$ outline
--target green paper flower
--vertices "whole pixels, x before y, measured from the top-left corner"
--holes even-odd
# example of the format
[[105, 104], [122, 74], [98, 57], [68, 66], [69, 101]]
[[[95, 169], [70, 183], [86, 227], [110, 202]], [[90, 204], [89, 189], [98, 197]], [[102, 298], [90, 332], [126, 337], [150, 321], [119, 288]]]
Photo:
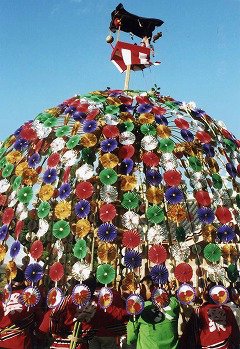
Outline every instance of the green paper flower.
[[85, 258], [87, 251], [86, 245], [86, 241], [83, 239], [81, 239], [77, 241], [73, 249], [74, 255], [76, 257], [79, 259], [81, 259]]
[[212, 175], [212, 179], [214, 188], [219, 189], [221, 189], [223, 184], [223, 183], [222, 179], [220, 175], [216, 173], [215, 173], [213, 174]]
[[53, 234], [56, 238], [61, 239], [65, 238], [66, 237], [70, 234], [70, 228], [69, 223], [63, 220], [58, 220], [60, 221], [55, 222], [53, 226]]
[[55, 132], [57, 137], [62, 137], [66, 135], [70, 132], [70, 127], [67, 125], [65, 125], [61, 127], [56, 130], [56, 132]]
[[225, 138], [223, 141], [226, 147], [226, 151], [228, 152], [232, 152], [236, 150], [236, 145], [232, 140]]
[[106, 99], [107, 98], [101, 95], [97, 95], [89, 94], [85, 97], [97, 103], [104, 103]]
[[120, 111], [118, 106], [114, 105], [108, 105], [107, 107], [106, 105], [105, 112], [107, 114], [118, 114], [119, 112]]
[[177, 227], [176, 230], [176, 238], [178, 242], [184, 242], [186, 237], [186, 233], [183, 227]]
[[162, 222], [164, 219], [164, 213], [160, 206], [154, 205], [153, 206], [149, 206], [146, 212], [146, 215], [148, 219], [151, 223], [157, 224]]
[[17, 196], [19, 201], [25, 204], [28, 204], [31, 200], [33, 197], [33, 191], [32, 187], [26, 186], [19, 190]]
[[140, 129], [143, 134], [146, 135], [152, 135], [152, 136], [156, 135], [156, 130], [154, 126], [150, 124], [143, 124]]
[[236, 282], [239, 276], [239, 272], [236, 265], [234, 264], [230, 264], [227, 269], [227, 273], [228, 277], [231, 282]]
[[129, 132], [133, 131], [134, 127], [134, 123], [130, 121], [127, 121], [123, 123], [124, 127], [125, 127], [125, 131], [129, 131]]
[[37, 211], [38, 217], [41, 219], [47, 216], [48, 216], [50, 209], [50, 204], [47, 202], [41, 202], [41, 203], [38, 208]]
[[124, 207], [126, 209], [133, 209], [138, 207], [139, 205], [139, 198], [137, 194], [136, 193], [128, 192], [126, 193], [124, 193], [122, 202], [121, 203], [122, 207]]
[[187, 160], [189, 160], [189, 164], [193, 170], [193, 171], [198, 172], [202, 170], [202, 166], [201, 162], [197, 157], [193, 156], [192, 156]]
[[93, 164], [93, 163], [96, 159], [96, 155], [92, 149], [88, 148], [83, 148], [81, 154], [82, 160], [89, 164]]
[[117, 173], [112, 169], [105, 169], [100, 172], [99, 177], [101, 182], [106, 185], [110, 185], [114, 184], [117, 180]]
[[52, 116], [45, 120], [44, 122], [44, 126], [48, 127], [52, 127], [56, 126], [57, 122], [57, 118], [56, 118]]
[[236, 203], [238, 208], [240, 208], [240, 194], [237, 194], [236, 197]]
[[107, 264], [103, 264], [97, 267], [96, 277], [99, 282], [106, 285], [107, 284], [111, 283], [114, 280], [115, 276], [115, 271], [113, 267], [111, 265]]
[[167, 138], [165, 139], [160, 139], [159, 144], [159, 149], [163, 152], [172, 152], [174, 149], [175, 145], [173, 141], [171, 139]]
[[0, 156], [1, 158], [3, 154], [4, 154], [7, 149], [4, 147], [3, 146], [0, 150]]
[[66, 144], [66, 145], [68, 149], [72, 149], [77, 146], [78, 142], [79, 144], [80, 137], [79, 135], [75, 135], [71, 137]]
[[178, 107], [175, 103], [170, 101], [166, 101], [165, 104], [167, 106], [171, 109], [177, 109]]
[[5, 178], [10, 176], [11, 175], [14, 168], [14, 165], [10, 163], [7, 163], [4, 168], [2, 172], [2, 177], [3, 177]]
[[53, 116], [49, 113], [41, 113], [35, 118], [38, 120], [43, 123], [49, 118]]
[[4, 168], [7, 162], [6, 157], [3, 157], [0, 161], [0, 169]]
[[12, 185], [13, 189], [13, 190], [17, 190], [19, 187], [22, 181], [22, 177], [21, 176], [17, 176], [14, 180]]
[[209, 243], [204, 249], [204, 255], [205, 259], [206, 259], [211, 262], [218, 262], [220, 260], [221, 256], [221, 250], [218, 245], [217, 245], [213, 243]]

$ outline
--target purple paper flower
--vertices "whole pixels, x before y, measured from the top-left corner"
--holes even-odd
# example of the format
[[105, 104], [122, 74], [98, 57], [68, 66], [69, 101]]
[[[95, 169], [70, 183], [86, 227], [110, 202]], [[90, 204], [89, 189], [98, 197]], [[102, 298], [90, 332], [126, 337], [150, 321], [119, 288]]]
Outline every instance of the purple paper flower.
[[10, 253], [11, 258], [15, 258], [18, 254], [20, 250], [21, 245], [19, 241], [15, 241], [11, 246]]
[[21, 131], [23, 126], [19, 127], [14, 133], [14, 134], [16, 137], [19, 136], [19, 135]]
[[155, 115], [155, 120], [157, 124], [162, 125], [166, 125], [166, 126], [168, 125], [168, 121], [166, 117], [162, 115], [157, 115], [159, 114]]
[[51, 168], [47, 169], [43, 175], [43, 182], [47, 184], [51, 184], [54, 183], [57, 177], [57, 172], [55, 168]]
[[162, 176], [161, 175], [158, 171], [153, 169], [150, 169], [146, 171], [146, 179], [148, 183], [155, 186], [160, 184], [162, 180]]
[[40, 158], [41, 158], [39, 154], [38, 153], [34, 153], [28, 160], [28, 163], [29, 167], [34, 168], [35, 168], [38, 163], [40, 162]]
[[221, 242], [225, 242], [226, 243], [233, 240], [235, 237], [235, 232], [232, 227], [231, 227], [227, 225], [223, 225], [217, 229], [217, 235]]
[[212, 145], [208, 144], [203, 144], [203, 147], [202, 145], [203, 150], [207, 157], [214, 157], [215, 155], [214, 147]]
[[198, 209], [197, 212], [198, 217], [201, 222], [206, 224], [210, 224], [214, 221], [215, 217], [213, 210], [209, 208], [205, 207], [202, 207]]
[[126, 267], [130, 269], [134, 269], [140, 267], [142, 264], [142, 258], [140, 253], [134, 250], [126, 250], [126, 252], [124, 258], [124, 263]]
[[179, 188], [175, 187], [171, 187], [167, 189], [165, 193], [166, 200], [171, 204], [176, 204], [180, 203], [183, 199], [183, 194], [181, 190]]
[[38, 282], [43, 276], [43, 268], [37, 263], [33, 263], [28, 265], [25, 271], [25, 277], [27, 281], [32, 282]]
[[192, 109], [192, 113], [195, 117], [202, 118], [204, 116], [205, 112], [204, 110], [198, 109], [194, 109], [193, 111]]
[[183, 139], [188, 142], [192, 142], [194, 140], [194, 136], [191, 131], [190, 131], [186, 129], [181, 129], [181, 131], [180, 132]]
[[90, 212], [91, 207], [89, 201], [85, 200], [80, 200], [75, 206], [75, 214], [80, 218], [86, 218]]
[[6, 240], [4, 239], [6, 238], [8, 231], [8, 227], [7, 225], [3, 225], [0, 229], [0, 241]]
[[110, 242], [114, 241], [117, 236], [117, 228], [112, 224], [108, 223], [104, 223], [100, 225], [98, 229], [98, 235], [99, 239], [105, 242]]
[[165, 284], [167, 283], [169, 274], [167, 269], [165, 265], [156, 265], [151, 268], [150, 275], [154, 283], [159, 284]]
[[91, 133], [95, 131], [97, 127], [97, 121], [95, 120], [87, 120], [83, 122], [83, 132], [87, 133]]
[[69, 114], [67, 113], [72, 114], [76, 111], [76, 107], [72, 106], [70, 106], [66, 108], [64, 112], [64, 114]]
[[71, 191], [71, 187], [69, 183], [64, 183], [64, 185], [63, 183], [59, 189], [59, 196], [61, 200], [64, 200], [70, 195]]
[[77, 111], [75, 111], [72, 116], [73, 116], [73, 117], [75, 121], [79, 121], [79, 122], [83, 123], [86, 118], [87, 114], [86, 116], [86, 113]]
[[227, 163], [226, 165], [226, 169], [230, 176], [234, 178], [237, 176], [237, 171], [233, 164], [231, 163]]
[[134, 109], [134, 106], [130, 105], [129, 105], [124, 104], [120, 106], [120, 110], [121, 112], [125, 112], [132, 113]]
[[123, 160], [120, 165], [120, 170], [119, 172], [124, 175], [130, 174], [132, 172], [134, 165], [134, 161], [132, 159], [128, 158], [127, 158]]
[[137, 112], [141, 114], [144, 113], [150, 113], [152, 109], [152, 105], [148, 104], [140, 104], [137, 108]]
[[21, 151], [25, 149], [28, 145], [29, 144], [27, 140], [23, 138], [20, 138], [16, 140], [13, 146], [16, 150]]
[[111, 152], [115, 150], [118, 146], [118, 142], [114, 139], [113, 138], [109, 138], [104, 140], [101, 142], [101, 150], [104, 152]]

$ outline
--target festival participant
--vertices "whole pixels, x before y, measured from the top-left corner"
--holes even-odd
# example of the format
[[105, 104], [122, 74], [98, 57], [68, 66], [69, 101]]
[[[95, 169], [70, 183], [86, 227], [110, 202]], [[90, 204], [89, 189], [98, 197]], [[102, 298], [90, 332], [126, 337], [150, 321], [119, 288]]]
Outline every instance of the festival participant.
[[38, 305], [28, 308], [19, 301], [19, 298], [22, 292], [25, 287], [24, 280], [24, 272], [18, 268], [16, 277], [12, 281], [12, 292], [7, 301], [2, 300], [0, 303], [0, 348], [17, 349], [33, 349], [33, 342], [34, 338], [33, 333], [36, 326], [38, 322], [40, 322], [43, 314], [40, 306]]
[[136, 349], [176, 349], [178, 346], [178, 319], [180, 307], [176, 298], [170, 295], [170, 302], [168, 306], [164, 308], [162, 312], [155, 307], [150, 300], [153, 287], [152, 279], [148, 276], [146, 276], [141, 280], [142, 290], [141, 294], [145, 301], [145, 306], [143, 311], [137, 319], [129, 321], [127, 327], [127, 338], [128, 344], [137, 342]]
[[204, 293], [204, 299], [205, 301], [192, 315], [186, 326], [185, 330], [180, 341], [180, 349], [221, 349], [238, 349], [240, 344], [240, 334], [238, 326], [232, 310], [228, 306], [224, 305], [215, 304], [209, 294], [210, 289], [215, 285], [214, 283], [208, 285]]

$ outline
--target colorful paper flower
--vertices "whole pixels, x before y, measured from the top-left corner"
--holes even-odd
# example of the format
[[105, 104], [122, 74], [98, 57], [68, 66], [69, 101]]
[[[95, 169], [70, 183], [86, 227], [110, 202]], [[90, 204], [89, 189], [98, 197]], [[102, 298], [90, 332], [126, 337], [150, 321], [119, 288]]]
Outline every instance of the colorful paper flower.
[[112, 169], [104, 169], [99, 173], [99, 177], [101, 182], [106, 185], [110, 185], [114, 184], [117, 180], [117, 173]]
[[88, 201], [84, 199], [82, 200], [81, 200], [76, 204], [74, 210], [75, 208], [75, 214], [80, 218], [86, 218], [90, 212], [91, 208], [89, 201]]
[[108, 138], [110, 139], [103, 140], [100, 145], [101, 146], [101, 150], [104, 152], [113, 152], [118, 146], [118, 142], [114, 139]]
[[218, 262], [220, 260], [221, 256], [221, 250], [218, 245], [217, 245], [213, 243], [208, 243], [210, 244], [206, 245], [203, 252], [204, 252], [204, 258], [211, 262]]
[[132, 172], [134, 165], [134, 163], [132, 159], [128, 158], [127, 158], [123, 160], [120, 165], [119, 172], [124, 175], [130, 174]]
[[42, 201], [37, 210], [38, 217], [40, 218], [44, 218], [49, 215], [50, 209], [51, 207], [49, 203], [45, 201]]
[[32, 282], [34, 283], [40, 281], [43, 276], [43, 269], [41, 265], [37, 263], [32, 263], [27, 266], [25, 270], [25, 277], [27, 281]]
[[150, 247], [148, 253], [148, 257], [151, 262], [155, 264], [161, 264], [165, 262], [167, 258], [167, 252], [164, 246], [160, 245], [154, 245]]
[[28, 163], [29, 167], [34, 168], [39, 164], [41, 158], [39, 154], [38, 153], [34, 153], [30, 158], [29, 156]]
[[115, 202], [118, 196], [118, 192], [116, 188], [112, 186], [108, 185], [105, 185], [101, 187], [100, 192], [100, 196], [101, 200], [107, 203]]
[[183, 194], [181, 190], [179, 188], [175, 187], [170, 187], [172, 188], [168, 188], [165, 193], [166, 200], [171, 204], [177, 204], [184, 200], [183, 199]]
[[214, 221], [215, 217], [214, 212], [213, 213], [212, 209], [206, 207], [202, 207], [197, 210], [197, 214], [199, 219], [201, 222], [206, 224], [210, 224]]
[[92, 184], [89, 182], [85, 181], [78, 184], [77, 183], [76, 190], [76, 196], [80, 199], [87, 199], [92, 196], [93, 192], [94, 189]]
[[43, 182], [46, 184], [51, 184], [55, 182], [57, 178], [57, 172], [55, 168], [48, 168], [43, 175]]
[[20, 302], [26, 306], [27, 308], [30, 307], [36, 306], [39, 302], [41, 297], [40, 294], [39, 290], [35, 287], [29, 286], [24, 289], [19, 298]]
[[116, 227], [112, 224], [108, 223], [102, 223], [98, 228], [98, 236], [101, 241], [110, 242], [114, 241], [116, 239], [117, 235], [117, 231]]
[[233, 228], [227, 225], [223, 225], [217, 229], [217, 235], [221, 242], [223, 242], [227, 243], [233, 240], [234, 240], [235, 236], [236, 236], [235, 232]]
[[115, 277], [115, 271], [113, 267], [111, 265], [107, 264], [102, 264], [97, 267], [96, 277], [99, 282], [106, 285], [112, 282]]
[[158, 165], [160, 161], [159, 157], [158, 156], [158, 155], [153, 152], [145, 152], [142, 157], [142, 160], [145, 165], [150, 167], [154, 167], [158, 166]]
[[81, 259], [85, 258], [87, 251], [86, 245], [86, 241], [82, 239], [81, 239], [77, 241], [73, 248], [73, 252], [75, 257], [79, 259]]
[[160, 207], [156, 205], [151, 205], [153, 206], [149, 206], [146, 212], [146, 216], [150, 222], [156, 224], [161, 223], [164, 219], [165, 218], [164, 213], [161, 207]]
[[71, 187], [69, 183], [64, 183], [64, 185], [63, 183], [59, 189], [59, 196], [61, 200], [65, 200], [71, 193]]
[[37, 240], [33, 242], [30, 248], [30, 251], [29, 251], [32, 258], [34, 258], [36, 260], [40, 258], [42, 256], [43, 252], [43, 245], [42, 241], [38, 240]]
[[52, 185], [48, 184], [47, 184], [45, 185], [44, 185], [40, 188], [39, 193], [39, 198], [44, 201], [47, 201], [51, 199], [53, 195], [54, 191], [54, 189]]
[[165, 265], [156, 265], [151, 268], [150, 275], [154, 283], [161, 285], [166, 284], [168, 280], [169, 274], [167, 269]]
[[11, 258], [15, 258], [19, 253], [21, 245], [19, 241], [18, 240], [14, 242], [13, 243], [11, 246], [10, 250], [10, 254]]
[[62, 220], [55, 222], [53, 225], [53, 234], [56, 238], [61, 239], [65, 238], [66, 237], [70, 234], [70, 228], [69, 223], [63, 220]]
[[117, 156], [111, 153], [107, 153], [105, 154], [100, 157], [100, 161], [103, 167], [106, 168], [113, 168], [117, 166], [119, 162], [119, 160]]
[[149, 184], [152, 185], [156, 186], [160, 184], [162, 180], [162, 176], [161, 175], [157, 170], [153, 169], [150, 169], [146, 171], [146, 179]]
[[16, 150], [22, 151], [28, 147], [29, 143], [26, 139], [22, 138], [20, 138], [16, 140], [13, 146]]
[[126, 247], [132, 249], [140, 245], [141, 237], [137, 230], [128, 230], [123, 233], [122, 244]]
[[163, 191], [162, 189], [157, 187], [152, 186], [148, 188], [146, 192], [146, 196], [149, 203], [154, 204], [158, 204], [162, 202], [164, 195], [163, 196]]
[[27, 204], [32, 200], [33, 196], [33, 191], [31, 187], [25, 186], [27, 187], [24, 187], [18, 191], [17, 198], [18, 196], [19, 201], [25, 204]]
[[56, 204], [54, 212], [55, 214], [55, 216], [59, 219], [67, 219], [71, 214], [71, 202], [63, 201], [61, 201]]
[[99, 212], [99, 214], [101, 221], [106, 222], [111, 221], [115, 218], [116, 214], [116, 209], [114, 205], [110, 204], [103, 204], [100, 209]]
[[135, 193], [133, 192], [123, 193], [123, 198], [121, 202], [122, 207], [124, 207], [126, 209], [134, 209], [138, 207], [139, 205], [139, 196]]
[[95, 131], [97, 128], [97, 121], [95, 120], [85, 120], [83, 123], [83, 132], [87, 133], [91, 133]]
[[133, 269], [140, 267], [142, 264], [142, 257], [140, 253], [134, 250], [126, 250], [124, 258], [124, 266], [125, 264], [126, 268]]
[[175, 267], [174, 274], [176, 278], [179, 282], [189, 282], [191, 279], [193, 275], [193, 271], [191, 266], [189, 264], [185, 263], [180, 263]]

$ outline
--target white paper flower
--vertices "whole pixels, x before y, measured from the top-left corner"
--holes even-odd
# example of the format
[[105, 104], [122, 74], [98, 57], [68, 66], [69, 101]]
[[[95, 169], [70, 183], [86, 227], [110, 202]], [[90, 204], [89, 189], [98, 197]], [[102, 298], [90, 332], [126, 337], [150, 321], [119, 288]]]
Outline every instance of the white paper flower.
[[111, 125], [117, 125], [119, 123], [119, 119], [118, 116], [109, 114], [106, 114], [105, 116], [105, 120], [106, 124]]
[[93, 176], [94, 172], [94, 167], [88, 164], [84, 164], [76, 170], [76, 177], [78, 181], [84, 180], [88, 180], [89, 179]]
[[150, 135], [146, 135], [148, 136], [143, 137], [141, 141], [141, 147], [145, 150], [149, 151], [155, 149], [157, 147], [158, 143], [157, 139], [154, 137]]
[[50, 146], [52, 150], [53, 153], [55, 153], [63, 149], [65, 145], [65, 142], [63, 138], [59, 137], [59, 138], [54, 139]]
[[134, 143], [136, 139], [135, 135], [132, 132], [126, 131], [122, 133], [121, 133], [119, 137], [119, 140], [120, 144], [127, 145], [133, 144]]
[[77, 152], [73, 150], [69, 150], [65, 152], [61, 159], [62, 161], [62, 163], [64, 163], [66, 167], [72, 166], [76, 163], [77, 159]]
[[90, 268], [89, 264], [86, 263], [82, 261], [79, 261], [75, 263], [72, 268], [72, 275], [75, 280], [80, 281], [86, 280], [89, 276], [91, 271]]
[[10, 186], [10, 184], [8, 180], [7, 179], [3, 179], [1, 180], [0, 181], [0, 193], [3, 193], [7, 191]]
[[167, 229], [165, 232], [164, 229], [159, 225], [155, 225], [155, 226], [150, 228], [147, 233], [147, 240], [149, 244], [159, 244], [161, 243], [168, 238], [168, 236]]
[[18, 201], [18, 199], [16, 195], [16, 191], [13, 191], [8, 198], [8, 207], [12, 207], [15, 206], [15, 205]]
[[38, 121], [40, 120], [36, 120], [32, 123], [32, 127], [36, 132], [39, 139], [43, 139], [45, 138], [51, 133], [52, 129], [51, 127], [47, 127], [43, 125], [43, 124]]
[[45, 235], [49, 228], [49, 223], [45, 220], [44, 219], [40, 219], [39, 222], [39, 228], [36, 234], [38, 238], [40, 238]]
[[122, 217], [122, 224], [125, 228], [130, 229], [134, 229], [138, 227], [140, 219], [140, 216], [134, 212], [128, 211]]

